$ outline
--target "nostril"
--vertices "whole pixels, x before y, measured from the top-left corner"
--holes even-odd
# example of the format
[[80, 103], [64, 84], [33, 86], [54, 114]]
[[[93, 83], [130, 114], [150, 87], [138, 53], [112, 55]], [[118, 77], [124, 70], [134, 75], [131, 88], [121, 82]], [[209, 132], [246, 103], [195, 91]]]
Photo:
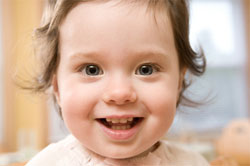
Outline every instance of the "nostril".
[[110, 104], [116, 104], [121, 105], [134, 102], [136, 101], [136, 96], [135, 92], [130, 92], [132, 91], [128, 92], [120, 91], [113, 92], [115, 91], [111, 92], [110, 92], [103, 95], [103, 101]]
[[116, 102], [114, 100], [111, 100], [107, 102], [114, 103]]

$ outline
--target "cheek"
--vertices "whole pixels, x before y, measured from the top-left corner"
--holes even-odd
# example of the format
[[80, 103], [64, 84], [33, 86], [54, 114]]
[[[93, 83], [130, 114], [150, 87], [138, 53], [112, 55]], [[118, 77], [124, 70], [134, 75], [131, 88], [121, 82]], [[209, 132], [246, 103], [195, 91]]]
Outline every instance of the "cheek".
[[[148, 111], [149, 115], [150, 113], [150, 118], [148, 119], [147, 128], [151, 131], [155, 131], [154, 135], [155, 134], [154, 138], [158, 138], [164, 135], [167, 131], [171, 125], [175, 116], [177, 99], [178, 93], [178, 83], [177, 85], [174, 81], [168, 82], [164, 81], [153, 85], [150, 85], [150, 89], [149, 87], [140, 87], [143, 89], [148, 89], [146, 90], [141, 90], [140, 92], [141, 100]], [[157, 128], [157, 131], [154, 130]]]
[[153, 125], [151, 126], [157, 126], [160, 132], [161, 131], [167, 132], [166, 131], [172, 123], [173, 120], [175, 116], [176, 110], [176, 91], [170, 91], [172, 90], [164, 91], [162, 90], [168, 90], [166, 89], [161, 89], [161, 91], [154, 91], [152, 90], [149, 92], [148, 93], [154, 94], [151, 99], [148, 99], [148, 103], [147, 105], [149, 112], [150, 110], [151, 117], [151, 121]]
[[[159, 83], [149, 87], [148, 88], [144, 87], [144, 89], [148, 89], [140, 92], [141, 99], [149, 114], [148, 118], [145, 124], [145, 130], [144, 135], [145, 135], [144, 139], [146, 139], [145, 142], [156, 142], [165, 135], [165, 134], [169, 129], [174, 119], [176, 110], [176, 104], [177, 100], [176, 100], [178, 92], [178, 86], [173, 83], [174, 84], [170, 84], [165, 82], [163, 83]], [[148, 135], [148, 131], [152, 131], [150, 135]]]
[[[149, 110], [153, 113], [157, 115], [160, 114], [170, 114], [176, 110], [176, 106], [178, 94], [178, 83], [177, 83], [173, 81], [168, 82], [166, 81], [164, 82], [156, 83], [152, 85], [152, 84], [147, 87], [145, 85], [140, 87], [141, 91], [140, 91], [142, 100], [147, 107], [149, 107]], [[143, 90], [143, 89], [147, 89], [148, 90]]]
[[65, 83], [60, 90], [61, 92], [60, 96], [61, 98], [61, 107], [64, 118], [82, 118], [86, 119], [87, 118], [91, 118], [91, 115], [93, 108], [98, 100], [97, 98], [98, 94], [95, 90], [97, 88], [92, 88], [88, 86], [80, 84], [67, 84]]

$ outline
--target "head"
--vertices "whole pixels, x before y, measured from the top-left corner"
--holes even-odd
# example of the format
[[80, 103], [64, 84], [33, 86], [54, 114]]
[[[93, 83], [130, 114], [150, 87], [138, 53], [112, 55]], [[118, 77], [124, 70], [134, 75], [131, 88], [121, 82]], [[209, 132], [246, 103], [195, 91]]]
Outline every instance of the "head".
[[44, 63], [43, 69], [36, 88], [38, 90], [45, 90], [52, 86], [56, 101], [66, 125], [71, 133], [88, 149], [101, 155], [112, 158], [126, 158], [138, 155], [149, 149], [162, 137], [172, 124], [176, 109], [183, 98], [182, 94], [187, 85], [184, 76], [187, 70], [196, 75], [203, 74], [205, 67], [203, 55], [197, 55], [192, 49], [189, 42], [189, 18], [186, 0], [131, 0], [127, 1], [103, 0], [51, 0], [45, 13], [42, 27], [36, 30], [36, 38], [39, 43], [38, 53]]

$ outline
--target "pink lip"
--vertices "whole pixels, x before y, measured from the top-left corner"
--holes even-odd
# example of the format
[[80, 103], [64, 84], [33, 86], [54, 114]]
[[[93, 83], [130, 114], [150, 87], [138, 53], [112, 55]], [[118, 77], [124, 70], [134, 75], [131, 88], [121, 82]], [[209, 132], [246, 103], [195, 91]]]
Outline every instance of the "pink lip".
[[102, 130], [105, 134], [113, 140], [119, 141], [123, 141], [128, 140], [134, 136], [135, 136], [137, 132], [138, 133], [141, 123], [140, 121], [138, 124], [137, 124], [133, 127], [129, 129], [125, 130], [116, 130], [109, 128], [104, 125], [100, 123], [99, 123]]
[[136, 117], [140, 117], [142, 116], [130, 115], [123, 115], [119, 116], [117, 115], [113, 115], [111, 116], [105, 116], [105, 118], [111, 118], [109, 119], [115, 118], [120, 119], [125, 118]]

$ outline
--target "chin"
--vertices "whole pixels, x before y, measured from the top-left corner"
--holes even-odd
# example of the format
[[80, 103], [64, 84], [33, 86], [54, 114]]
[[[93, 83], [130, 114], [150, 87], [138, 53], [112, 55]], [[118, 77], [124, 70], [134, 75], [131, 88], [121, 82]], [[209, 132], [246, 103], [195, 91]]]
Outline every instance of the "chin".
[[127, 152], [123, 153], [119, 152], [120, 153], [111, 153], [107, 154], [106, 152], [105, 157], [115, 159], [123, 159], [130, 158], [134, 156], [136, 156], [136, 154], [132, 154]]
[[102, 153], [97, 153], [100, 155], [108, 158], [117, 159], [124, 159], [133, 157], [138, 155], [141, 153], [135, 153], [132, 151], [131, 153], [131, 150], [123, 151], [121, 151], [121, 149], [116, 151], [112, 151], [110, 148], [110, 150]]

